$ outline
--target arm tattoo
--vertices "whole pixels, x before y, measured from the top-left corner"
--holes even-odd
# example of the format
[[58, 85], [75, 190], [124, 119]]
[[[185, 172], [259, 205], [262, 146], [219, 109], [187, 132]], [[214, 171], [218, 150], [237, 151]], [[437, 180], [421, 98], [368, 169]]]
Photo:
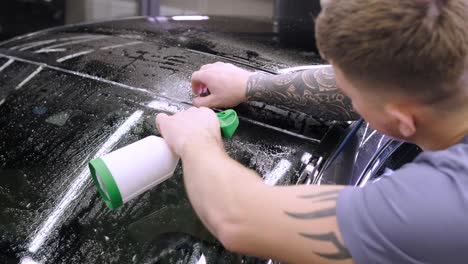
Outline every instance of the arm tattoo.
[[337, 215], [336, 214], [336, 208], [326, 208], [328, 209], [319, 210], [303, 213], [296, 213], [286, 212], [284, 213], [293, 218], [294, 218], [302, 220], [313, 220], [319, 218], [323, 218], [333, 216]]
[[247, 85], [246, 96], [248, 100], [259, 101], [275, 105], [280, 105], [309, 114], [319, 119], [327, 121], [332, 120], [344, 121], [355, 120], [358, 118], [358, 114], [353, 110], [351, 100], [340, 92], [336, 84], [332, 67], [328, 66], [294, 73], [279, 75], [257, 74], [251, 76], [248, 81]]
[[310, 195], [299, 195], [298, 198], [305, 199], [311, 199], [313, 203], [317, 202], [334, 201], [337, 199], [337, 196], [340, 191], [341, 190], [331, 190], [333, 191], [328, 191], [314, 194]]
[[[298, 234], [302, 237], [308, 239], [316, 241], [324, 242], [328, 242], [333, 244], [337, 251], [334, 253], [322, 253], [316, 252], [316, 254], [324, 258], [334, 260], [343, 260], [351, 258], [350, 254], [346, 247], [338, 240], [337, 235], [333, 232], [322, 234], [314, 234], [299, 232]], [[329, 217], [336, 216], [336, 207], [332, 207], [303, 213], [296, 213], [284, 211], [286, 215], [292, 218], [300, 220], [314, 220]], [[305, 199], [310, 200], [311, 198], [313, 202], [328, 201], [336, 201], [337, 195], [341, 190], [335, 190], [333, 191], [328, 191], [310, 195], [302, 195], [297, 197], [300, 199]]]
[[342, 260], [351, 258], [351, 256], [349, 252], [344, 246], [344, 245], [340, 243], [335, 233], [331, 232], [330, 233], [319, 235], [300, 233], [300, 235], [308, 239], [330, 242], [337, 248], [337, 252], [335, 253], [328, 254], [322, 253], [315, 253], [318, 255], [324, 258], [335, 260]]
[[299, 195], [298, 198], [304, 199], [308, 199], [323, 198], [323, 197], [332, 195], [336, 196], [341, 190], [334, 190], [330, 191], [326, 191], [318, 193], [317, 193], [310, 195]]

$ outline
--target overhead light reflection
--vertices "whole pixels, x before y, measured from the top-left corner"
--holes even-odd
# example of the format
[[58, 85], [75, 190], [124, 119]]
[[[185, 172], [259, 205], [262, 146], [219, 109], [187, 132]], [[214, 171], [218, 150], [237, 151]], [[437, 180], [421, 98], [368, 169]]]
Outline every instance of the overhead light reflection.
[[157, 16], [155, 17], [149, 17], [145, 18], [150, 22], [153, 23], [157, 22], [162, 23], [167, 22], [170, 20], [166, 17], [162, 16]]
[[208, 16], [192, 15], [186, 15], [184, 16], [172, 16], [172, 19], [176, 21], [194, 21], [209, 20], [209, 18]]

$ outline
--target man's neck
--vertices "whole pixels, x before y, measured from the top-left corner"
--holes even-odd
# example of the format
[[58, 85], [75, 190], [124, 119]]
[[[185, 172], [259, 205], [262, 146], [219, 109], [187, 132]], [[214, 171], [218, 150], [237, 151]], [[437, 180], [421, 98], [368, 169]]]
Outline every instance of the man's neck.
[[446, 149], [461, 142], [468, 134], [468, 124], [467, 120], [468, 114], [468, 110], [463, 113], [455, 113], [449, 117], [445, 118], [439, 116], [437, 119], [433, 118], [427, 120], [424, 125], [422, 125], [417, 129], [421, 132], [414, 138], [414, 142], [426, 150], [436, 151]]
[[420, 146], [425, 150], [435, 151], [442, 150], [446, 149], [461, 142], [466, 135], [468, 135], [468, 130], [467, 133], [459, 135], [449, 138], [442, 139], [429, 142], [422, 142], [421, 144], [417, 144]]

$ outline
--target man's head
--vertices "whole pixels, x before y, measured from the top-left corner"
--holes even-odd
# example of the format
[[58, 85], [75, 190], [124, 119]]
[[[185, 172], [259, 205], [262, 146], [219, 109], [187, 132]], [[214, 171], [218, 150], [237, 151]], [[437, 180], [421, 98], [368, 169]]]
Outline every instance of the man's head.
[[378, 130], [395, 137], [416, 141], [428, 131], [427, 122], [435, 122], [431, 118], [436, 113], [440, 118], [463, 111], [468, 114], [465, 99], [468, 95], [468, 2], [463, 0], [329, 0], [326, 4], [316, 23], [317, 45], [323, 56], [332, 63], [335, 69], [339, 86], [352, 100], [357, 111]]

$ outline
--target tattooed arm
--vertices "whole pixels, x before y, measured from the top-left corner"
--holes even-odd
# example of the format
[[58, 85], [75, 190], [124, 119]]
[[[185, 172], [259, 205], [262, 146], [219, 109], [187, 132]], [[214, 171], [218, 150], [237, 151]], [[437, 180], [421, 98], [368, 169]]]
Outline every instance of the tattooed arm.
[[[319, 119], [326, 120], [338, 120], [343, 121], [354, 120], [359, 117], [352, 107], [351, 101], [339, 91], [336, 84], [332, 67], [324, 65], [323, 67], [290, 74], [276, 75], [248, 72], [233, 65], [219, 62], [212, 64], [204, 65], [192, 75], [192, 90], [198, 97], [194, 98], [193, 102], [196, 106], [219, 107], [233, 107], [248, 100], [260, 101], [269, 104], [282, 106], [307, 113]], [[206, 86], [212, 94], [206, 93]]]
[[181, 157], [185, 187], [191, 203], [200, 219], [205, 225], [228, 249], [241, 253], [280, 260], [290, 263], [353, 263], [341, 239], [336, 216], [336, 199], [343, 186], [303, 186], [271, 187], [263, 183], [259, 175], [230, 158], [223, 148], [218, 119], [213, 111], [206, 108], [192, 108], [169, 117], [165, 114], [157, 115], [157, 126], [168, 144], [177, 155]]
[[201, 143], [198, 145], [190, 140], [181, 155], [184, 174], [184, 181], [190, 201], [201, 220], [205, 225], [223, 244], [229, 250], [240, 253], [266, 258], [271, 258], [288, 263], [353, 263], [351, 257], [342, 240], [337, 222], [336, 211], [336, 199], [343, 186], [297, 186], [275, 187], [267, 186], [255, 172], [246, 168], [230, 158], [218, 144]]
[[342, 240], [337, 222], [336, 211], [336, 199], [343, 186], [296, 186], [274, 187], [265, 185], [257, 174], [231, 159], [224, 153], [217, 150], [210, 151], [204, 144], [202, 152], [197, 148], [188, 149], [182, 157], [185, 183], [190, 200], [200, 218], [205, 225], [223, 244], [229, 250], [240, 253], [292, 263], [353, 263], [350, 255]]
[[339, 192], [344, 188], [341, 186], [298, 186], [292, 186], [288, 187], [273, 187], [272, 193], [275, 197], [282, 196], [285, 201], [281, 202], [284, 209], [284, 214], [288, 217], [287, 221], [295, 227], [297, 237], [290, 239], [299, 241], [303, 245], [304, 251], [308, 249], [323, 259], [346, 263], [352, 263], [350, 254], [347, 249], [343, 244], [336, 220], [336, 202]]
[[323, 120], [335, 120], [346, 121], [358, 119], [357, 113], [353, 109], [350, 99], [341, 93], [336, 84], [333, 70], [331, 66], [325, 66], [323, 67], [294, 73], [279, 75], [257, 74], [250, 76], [247, 83], [246, 96], [248, 100], [259, 101], [275, 105], [280, 105], [306, 113]]
[[288, 186], [286, 187], [266, 187], [263, 193], [259, 194], [255, 201], [251, 200], [245, 207], [253, 210], [257, 208], [257, 216], [251, 210], [240, 228], [241, 232], [234, 234], [230, 242], [233, 248], [237, 251], [260, 256], [265, 256], [288, 263], [353, 263], [352, 258], [341, 237], [336, 216], [336, 199], [343, 186]]

